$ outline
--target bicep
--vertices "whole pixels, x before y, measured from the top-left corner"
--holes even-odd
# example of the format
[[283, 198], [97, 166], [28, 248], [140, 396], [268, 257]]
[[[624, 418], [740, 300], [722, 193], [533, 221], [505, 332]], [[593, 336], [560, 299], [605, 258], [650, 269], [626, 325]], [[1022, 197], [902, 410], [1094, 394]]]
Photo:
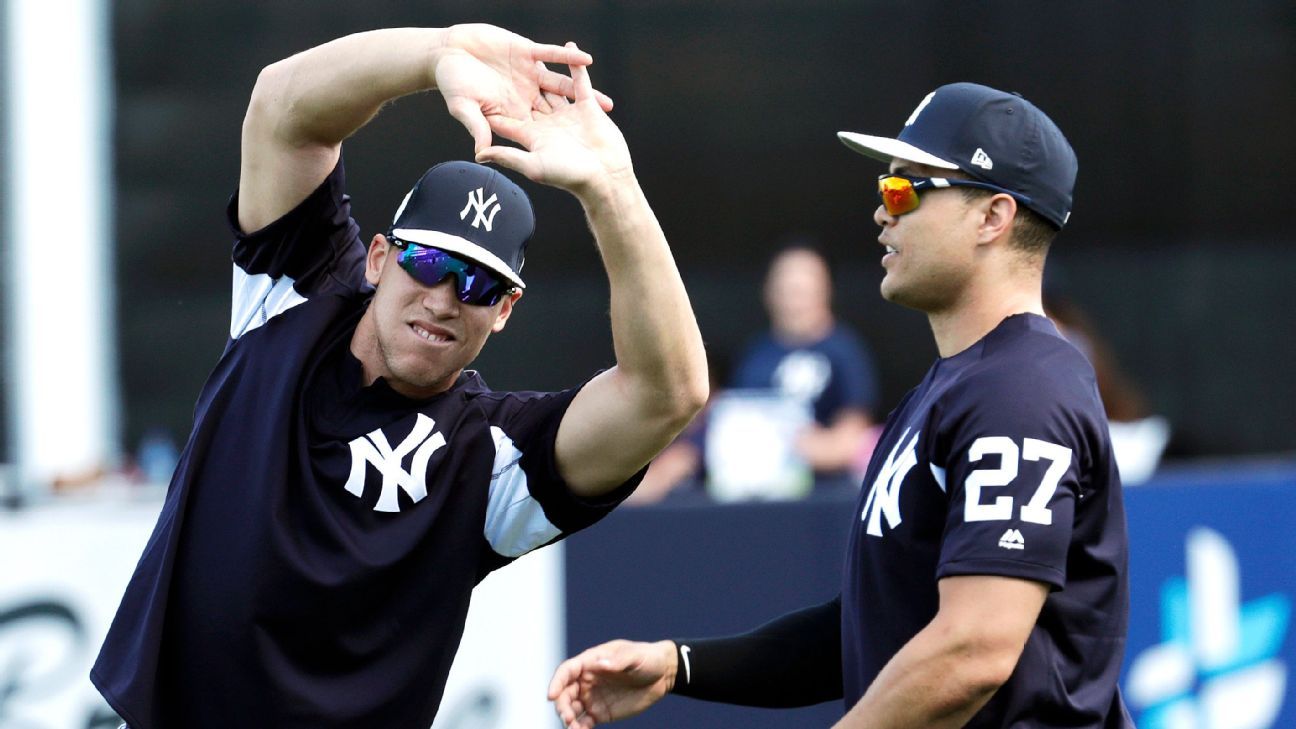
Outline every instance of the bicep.
[[243, 232], [255, 232], [276, 220], [305, 199], [328, 175], [337, 163], [341, 149], [341, 143], [330, 144], [290, 138], [283, 131], [287, 126], [285, 118], [291, 111], [274, 90], [275, 85], [268, 80], [268, 75], [274, 73], [271, 67], [262, 72], [255, 88], [243, 123], [242, 134], [238, 208], [238, 223]]
[[555, 453], [559, 470], [573, 492], [585, 496], [597, 496], [624, 482], [642, 468], [658, 453], [665, 448], [687, 423], [680, 423], [664, 411], [658, 416], [635, 396], [615, 366], [601, 373], [588, 382], [573, 399], [558, 429], [555, 446]]

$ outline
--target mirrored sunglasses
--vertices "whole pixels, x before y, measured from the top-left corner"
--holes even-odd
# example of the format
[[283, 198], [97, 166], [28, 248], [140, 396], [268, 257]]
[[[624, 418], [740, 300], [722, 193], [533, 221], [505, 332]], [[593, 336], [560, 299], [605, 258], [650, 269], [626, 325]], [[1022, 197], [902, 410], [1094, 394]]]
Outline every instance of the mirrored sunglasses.
[[485, 267], [470, 261], [462, 259], [444, 250], [398, 239], [388, 234], [389, 241], [401, 251], [398, 257], [398, 264], [418, 282], [429, 287], [437, 285], [449, 277], [453, 277], [455, 294], [459, 301], [470, 305], [491, 306], [515, 289], [512, 284]]
[[878, 178], [878, 193], [882, 203], [889, 215], [898, 216], [913, 211], [920, 205], [919, 192], [923, 190], [957, 187], [971, 187], [1010, 195], [1022, 205], [1030, 205], [1031, 197], [989, 183], [957, 178], [919, 177], [884, 174]]

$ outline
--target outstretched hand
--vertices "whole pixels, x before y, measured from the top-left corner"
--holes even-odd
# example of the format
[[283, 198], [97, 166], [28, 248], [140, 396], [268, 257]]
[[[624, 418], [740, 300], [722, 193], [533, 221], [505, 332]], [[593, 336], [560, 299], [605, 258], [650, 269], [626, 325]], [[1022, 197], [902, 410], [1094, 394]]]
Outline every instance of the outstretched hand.
[[[573, 78], [546, 68], [545, 63], [565, 64], [572, 68], [583, 68], [593, 62], [592, 57], [571, 44], [563, 46], [536, 43], [518, 34], [487, 24], [455, 25], [448, 29], [444, 47], [435, 58], [433, 71], [437, 88], [441, 93], [452, 116], [462, 123], [473, 137], [475, 151], [479, 152], [491, 145], [492, 133], [486, 118], [495, 114], [526, 120], [533, 110], [549, 109], [548, 95], [564, 98], [574, 98]], [[602, 93], [593, 92], [597, 104], [604, 110], [612, 110], [612, 100]]]
[[566, 729], [592, 729], [596, 726], [639, 714], [661, 699], [674, 684], [676, 664], [674, 643], [667, 641], [649, 643], [615, 640], [589, 649], [559, 665], [551, 681], [548, 695]]
[[[542, 102], [528, 116], [521, 118], [505, 113], [487, 114], [486, 118], [495, 133], [520, 144], [522, 148], [498, 145], [479, 150], [476, 158], [478, 162], [494, 162], [518, 171], [534, 181], [565, 189], [578, 195], [602, 180], [630, 174], [632, 170], [631, 158], [624, 137], [607, 115], [599, 94], [592, 87], [587, 68], [583, 65], [571, 65], [572, 101], [559, 93], [544, 92]], [[567, 43], [569, 52], [579, 52], [574, 43]]]

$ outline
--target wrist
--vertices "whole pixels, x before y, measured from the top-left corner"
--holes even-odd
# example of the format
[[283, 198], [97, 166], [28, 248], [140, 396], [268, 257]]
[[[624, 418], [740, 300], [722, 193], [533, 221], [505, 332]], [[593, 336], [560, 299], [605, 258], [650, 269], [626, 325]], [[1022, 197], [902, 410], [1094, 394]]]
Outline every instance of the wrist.
[[442, 59], [453, 53], [454, 49], [451, 44], [451, 36], [454, 30], [455, 26], [447, 28], [441, 28], [427, 29], [428, 33], [425, 47], [426, 69], [427, 78], [426, 83], [426, 89], [437, 90], [437, 68]]
[[592, 214], [604, 210], [619, 210], [635, 199], [643, 197], [632, 167], [628, 164], [623, 168], [603, 172], [594, 176], [571, 189], [572, 194], [579, 200], [588, 213]]
[[690, 649], [687, 645], [678, 644], [670, 639], [661, 642], [669, 652], [666, 686], [667, 693], [673, 693], [678, 689], [686, 688], [691, 678]]

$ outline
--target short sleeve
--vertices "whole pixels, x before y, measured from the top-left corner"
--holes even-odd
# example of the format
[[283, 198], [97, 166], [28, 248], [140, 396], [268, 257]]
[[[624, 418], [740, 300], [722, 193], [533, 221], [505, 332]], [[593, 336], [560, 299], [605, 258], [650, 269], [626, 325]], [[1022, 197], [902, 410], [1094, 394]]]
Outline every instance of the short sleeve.
[[988, 372], [971, 383], [951, 388], [941, 402], [934, 438], [933, 473], [948, 494], [949, 506], [936, 577], [989, 574], [1035, 580], [1060, 589], [1065, 586], [1067, 556], [1073, 528], [1076, 501], [1080, 493], [1079, 464], [1084, 461], [1084, 439], [1068, 403], [1066, 388], [1045, 372]]
[[514, 393], [495, 393], [483, 398], [495, 447], [495, 461], [492, 469], [485, 535], [493, 550], [504, 557], [515, 557], [580, 530], [599, 520], [630, 495], [643, 476], [645, 468], [601, 498], [589, 501], [574, 494], [559, 472], [555, 452], [556, 435], [563, 417], [579, 388], [553, 393], [518, 392]]
[[245, 232], [240, 229], [237, 218], [238, 192], [232, 196], [227, 209], [227, 220], [234, 238], [230, 337], [236, 339], [291, 308], [321, 294], [354, 292], [366, 286], [364, 278], [365, 247], [360, 238], [358, 224], [350, 217], [350, 198], [345, 193], [344, 163], [340, 159], [330, 175], [303, 201], [282, 217], [257, 231]]

